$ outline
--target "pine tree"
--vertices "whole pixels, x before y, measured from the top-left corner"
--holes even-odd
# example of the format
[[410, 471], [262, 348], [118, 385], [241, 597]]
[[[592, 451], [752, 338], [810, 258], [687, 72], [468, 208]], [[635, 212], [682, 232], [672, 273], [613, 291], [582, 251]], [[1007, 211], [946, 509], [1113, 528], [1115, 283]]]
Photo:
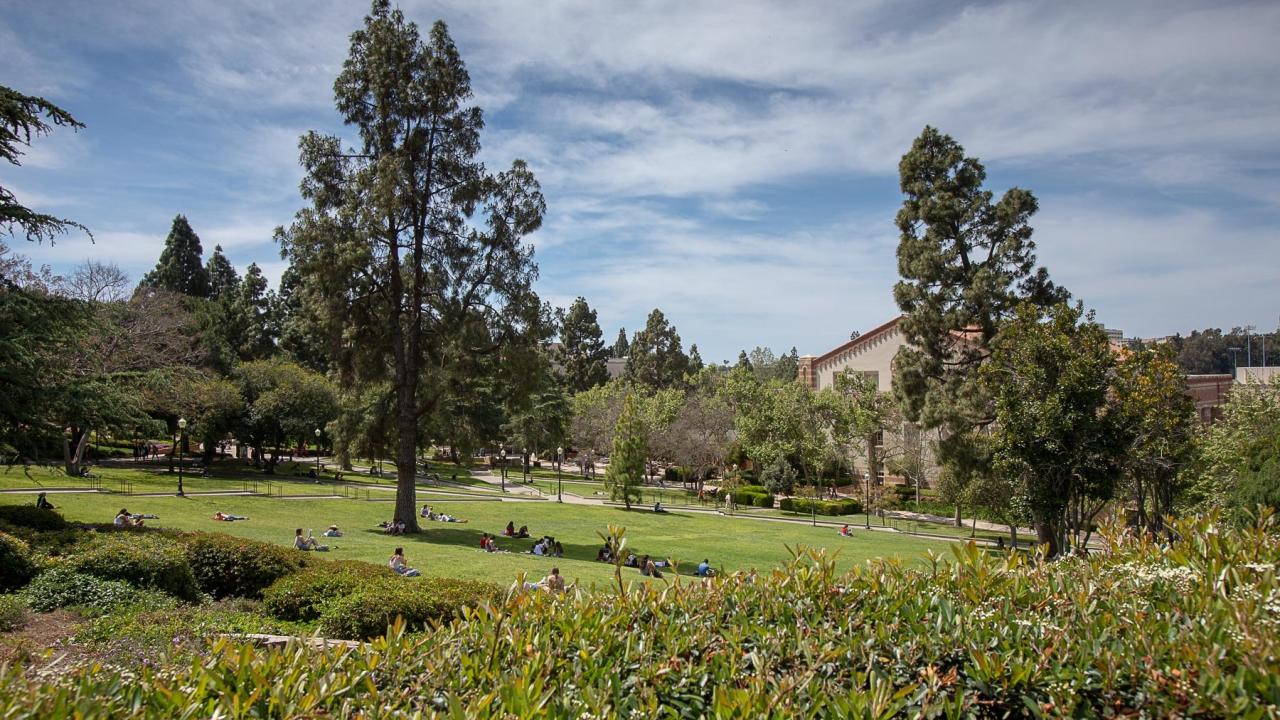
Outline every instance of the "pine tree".
[[704, 366], [704, 362], [697, 347], [696, 343], [691, 345], [689, 356], [689, 374], [697, 374]]
[[746, 351], [741, 350], [735, 367], [744, 369], [750, 372], [754, 372], [754, 367]]
[[266, 279], [255, 262], [247, 268], [245, 276], [238, 289], [233, 307], [236, 323], [241, 332], [235, 343], [236, 352], [242, 361], [265, 359], [275, 352], [275, 341], [278, 331], [273, 314], [274, 294], [269, 292]]
[[640, 500], [645, 467], [647, 441], [644, 432], [644, 424], [632, 395], [628, 394], [624, 399], [623, 406], [616, 425], [605, 480], [613, 501], [621, 500], [629, 510], [633, 500]]
[[577, 393], [603, 383], [609, 378], [606, 363], [607, 355], [596, 311], [591, 309], [583, 297], [578, 297], [564, 316], [560, 333], [562, 349], [560, 358], [564, 373], [566, 386], [570, 393]]
[[202, 249], [200, 240], [183, 215], [179, 214], [175, 218], [156, 267], [142, 278], [142, 285], [175, 292], [194, 297], [210, 297], [210, 281], [208, 273], [202, 263]]
[[444, 22], [436, 22], [425, 35], [387, 0], [375, 0], [362, 26], [350, 35], [350, 52], [334, 85], [336, 107], [358, 146], [345, 149], [341, 137], [310, 132], [299, 141], [305, 174], [301, 192], [309, 204], [278, 238], [326, 321], [329, 338], [341, 338], [345, 352], [335, 357], [340, 375], [360, 384], [385, 383], [394, 399], [397, 482], [395, 514], [417, 532], [416, 459], [427, 421], [473, 366], [512, 347], [544, 340], [549, 322], [532, 284], [537, 268], [524, 238], [539, 228], [547, 206], [528, 164], [516, 159], [507, 170], [492, 175], [479, 159], [484, 113], [474, 105], [468, 70]]
[[633, 383], [652, 390], [658, 390], [674, 387], [682, 383], [689, 366], [688, 358], [683, 352], [679, 335], [659, 309], [654, 309], [648, 317], [645, 329], [636, 333], [631, 343], [626, 375]]
[[[49, 134], [53, 126], [68, 127], [76, 130], [86, 127], [66, 111], [41, 97], [29, 96], [0, 84], [0, 158], [15, 166], [21, 165], [19, 159], [23, 153], [19, 146], [30, 146], [32, 138]], [[34, 211], [20, 204], [13, 192], [0, 184], [0, 239], [7, 235], [16, 236], [21, 231], [29, 241], [43, 242], [76, 227], [92, 237], [85, 226], [73, 221]]]
[[[901, 279], [894, 287], [895, 298], [904, 315], [899, 326], [909, 344], [898, 353], [894, 363], [894, 390], [908, 419], [927, 429], [942, 428], [948, 438], [939, 449], [940, 460], [955, 467], [986, 456], [965, 446], [976, 430], [994, 421], [994, 402], [978, 378], [978, 370], [991, 354], [991, 344], [1001, 325], [1024, 299], [1045, 307], [1068, 296], [1049, 281], [1047, 271], [1037, 267], [1029, 219], [1038, 206], [1031, 192], [1018, 188], [1009, 189], [998, 202], [992, 202], [992, 192], [982, 189], [986, 171], [977, 159], [964, 156], [963, 148], [953, 139], [928, 126], [900, 162], [900, 186], [906, 198], [896, 220], [901, 233], [897, 256]], [[985, 468], [953, 467], [954, 474], [962, 475]]]
[[628, 357], [630, 352], [629, 347], [629, 343], [625, 332], [625, 328], [619, 328], [617, 339], [611, 349], [611, 357], [618, 358], [624, 358]]
[[209, 279], [210, 298], [217, 299], [228, 294], [234, 294], [238, 288], [240, 281], [238, 273], [223, 253], [221, 246], [216, 245], [213, 253], [205, 265], [205, 271]]

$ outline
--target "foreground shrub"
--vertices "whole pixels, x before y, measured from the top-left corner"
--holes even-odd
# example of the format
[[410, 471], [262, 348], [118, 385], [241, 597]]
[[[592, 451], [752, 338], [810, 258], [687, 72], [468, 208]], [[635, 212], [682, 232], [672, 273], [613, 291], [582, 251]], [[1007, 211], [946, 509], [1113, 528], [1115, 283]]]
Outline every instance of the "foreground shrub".
[[171, 597], [159, 592], [141, 590], [123, 581], [102, 579], [64, 566], [44, 572], [29, 584], [22, 594], [26, 603], [33, 611], [44, 612], [66, 607], [74, 607], [90, 615], [108, 613], [126, 606], [157, 607], [168, 607], [175, 604]]
[[197, 533], [183, 537], [185, 556], [200, 590], [217, 598], [233, 596], [259, 598], [264, 590], [279, 579], [301, 569], [307, 563], [304, 554], [293, 548], [212, 533]]
[[348, 639], [364, 639], [382, 636], [390, 625], [399, 620], [410, 630], [424, 630], [430, 621], [449, 619], [463, 608], [496, 601], [503, 593], [498, 586], [486, 582], [443, 578], [424, 578], [416, 581], [395, 577], [372, 583], [366, 583], [356, 591], [326, 603], [321, 611], [319, 629], [325, 637]]
[[26, 585], [36, 573], [36, 567], [32, 559], [30, 551], [26, 543], [20, 539], [6, 533], [0, 532], [0, 592], [7, 592], [18, 589]]
[[772, 508], [774, 505], [774, 496], [771, 494], [761, 494], [753, 496], [751, 503], [753, 506], [763, 508]]
[[[934, 557], [921, 570], [894, 561], [870, 562], [841, 577], [828, 556], [802, 553], [791, 566], [749, 582], [737, 576], [660, 588], [639, 583], [625, 596], [553, 597], [539, 591], [518, 595], [488, 611], [463, 610], [464, 618], [411, 638], [396, 635], [358, 648], [317, 649], [300, 643], [284, 649], [252, 649], [221, 640], [208, 654], [178, 668], [140, 668], [130, 678], [85, 667], [63, 671], [52, 682], [15, 664], [0, 670], [0, 717], [31, 720], [74, 715], [84, 718], [441, 716], [462, 717], [1039, 717], [1269, 717], [1280, 707], [1280, 622], [1280, 539], [1275, 528], [1242, 531], [1184, 523], [1174, 527], [1180, 540], [1164, 548], [1141, 540], [1113, 538], [1106, 552], [1045, 563], [1023, 554], [996, 555], [958, 544], [950, 561]], [[427, 591], [429, 584], [406, 580], [402, 587]]]
[[9, 632], [21, 628], [25, 622], [27, 614], [27, 605], [23, 596], [16, 594], [0, 595], [0, 632]]
[[298, 573], [283, 577], [263, 592], [263, 605], [269, 614], [278, 619], [290, 621], [311, 621], [319, 618], [323, 605], [333, 600], [351, 594], [365, 584], [383, 579], [402, 580], [391, 569], [385, 566], [355, 561], [337, 561], [333, 562], [317, 561]]
[[0, 505], [0, 522], [17, 527], [22, 527], [40, 531], [54, 531], [64, 529], [68, 524], [63, 517], [54, 510], [40, 509], [30, 505]]
[[124, 531], [116, 532], [93, 533], [83, 541], [68, 561], [69, 567], [77, 571], [103, 579], [123, 581], [140, 588], [154, 588], [184, 600], [192, 601], [198, 599], [199, 592], [195, 577], [180, 544], [171, 538], [155, 533]]

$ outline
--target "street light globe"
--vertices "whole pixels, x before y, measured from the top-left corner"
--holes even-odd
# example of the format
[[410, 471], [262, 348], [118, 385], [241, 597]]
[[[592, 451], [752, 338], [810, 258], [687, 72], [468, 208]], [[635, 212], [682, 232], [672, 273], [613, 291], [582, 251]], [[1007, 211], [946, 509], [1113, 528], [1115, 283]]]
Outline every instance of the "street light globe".
[[503, 448], [502, 450], [501, 448], [499, 455], [501, 459], [505, 460], [507, 455], [505, 448]]
[[321, 429], [317, 428], [314, 432], [316, 437], [319, 438], [322, 434], [322, 433]]
[[178, 427], [181, 429], [185, 429], [188, 424], [187, 420], [181, 417], [178, 421]]
[[563, 455], [563, 447], [561, 446], [562, 447], [557, 447], [557, 456], [559, 456]]

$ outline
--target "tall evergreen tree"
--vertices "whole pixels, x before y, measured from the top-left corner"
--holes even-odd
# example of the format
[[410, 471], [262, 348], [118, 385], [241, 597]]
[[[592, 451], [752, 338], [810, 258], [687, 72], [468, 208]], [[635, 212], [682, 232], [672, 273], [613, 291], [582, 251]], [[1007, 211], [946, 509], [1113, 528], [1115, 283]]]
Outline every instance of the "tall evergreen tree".
[[560, 361], [563, 367], [566, 387], [570, 393], [577, 393], [603, 383], [608, 379], [606, 362], [607, 353], [595, 310], [591, 309], [584, 298], [578, 297], [572, 304], [563, 318], [560, 335], [562, 348]]
[[746, 351], [745, 350], [741, 350], [735, 367], [747, 370], [749, 372], [754, 372], [754, 366]]
[[277, 324], [273, 314], [276, 298], [268, 289], [267, 282], [256, 263], [251, 263], [236, 293], [233, 311], [237, 328], [240, 332], [235, 344], [236, 351], [242, 361], [265, 359], [275, 352], [275, 339], [278, 334]]
[[205, 265], [205, 272], [209, 279], [209, 295], [213, 300], [229, 294], [234, 294], [238, 288], [240, 281], [238, 273], [224, 254], [220, 245], [216, 245], [214, 251]]
[[435, 23], [426, 39], [388, 0], [375, 0], [362, 28], [352, 34], [349, 55], [334, 85], [337, 109], [360, 141], [357, 149], [345, 152], [338, 137], [309, 133], [300, 142], [304, 170], [303, 197], [311, 203], [278, 238], [305, 283], [316, 286], [307, 295], [322, 299], [330, 336], [342, 344], [339, 371], [358, 383], [387, 382], [394, 395], [397, 479], [395, 514], [416, 532], [416, 457], [425, 422], [472, 359], [545, 335], [548, 315], [531, 287], [537, 268], [522, 238], [539, 228], [546, 205], [534, 176], [521, 160], [507, 171], [491, 176], [479, 160], [482, 111], [469, 104], [472, 96], [468, 72], [444, 22]]
[[634, 383], [652, 390], [671, 388], [681, 384], [690, 362], [682, 349], [681, 340], [674, 327], [670, 325], [661, 311], [655, 308], [648, 317], [645, 329], [636, 333], [631, 342], [627, 376]]
[[[978, 379], [978, 369], [990, 357], [991, 345], [1002, 324], [1023, 300], [1045, 307], [1068, 296], [1049, 281], [1047, 271], [1037, 267], [1029, 219], [1037, 209], [1037, 201], [1027, 189], [1011, 188], [995, 203], [991, 192], [983, 189], [985, 169], [976, 158], [965, 157], [963, 148], [952, 138], [928, 126], [900, 162], [900, 186], [906, 198], [896, 220], [901, 235], [897, 255], [901, 279], [894, 287], [895, 298], [904, 315], [900, 327], [909, 344], [899, 352], [894, 364], [894, 388], [907, 418], [928, 429], [943, 428], [948, 438], [938, 450], [944, 464], [961, 464], [984, 455], [963, 447], [975, 429], [986, 426], [994, 420], [994, 402]], [[962, 474], [976, 468], [953, 468]]]
[[[19, 146], [30, 146], [32, 138], [48, 134], [54, 126], [69, 127], [75, 130], [85, 127], [66, 111], [43, 98], [24, 94], [0, 84], [0, 158], [15, 166], [20, 165], [19, 158], [23, 153]], [[84, 226], [73, 221], [35, 211], [19, 203], [13, 192], [0, 184], [0, 239], [7, 235], [16, 236], [20, 231], [28, 240], [40, 242], [66, 232], [71, 228], [77, 228], [92, 236]]]
[[697, 347], [696, 343], [691, 345], [689, 356], [689, 374], [697, 374], [704, 366], [704, 362]]
[[628, 510], [633, 500], [640, 500], [645, 470], [647, 440], [644, 423], [633, 395], [628, 394], [624, 399], [613, 437], [612, 448], [606, 473], [605, 482], [614, 501], [622, 500]]
[[175, 218], [156, 267], [144, 276], [141, 284], [194, 297], [210, 297], [210, 277], [202, 262], [202, 247], [198, 237], [184, 216], [179, 214]]
[[611, 349], [611, 357], [618, 358], [625, 358], [629, 356], [630, 352], [628, 339], [625, 332], [625, 328], [620, 328], [616, 339]]

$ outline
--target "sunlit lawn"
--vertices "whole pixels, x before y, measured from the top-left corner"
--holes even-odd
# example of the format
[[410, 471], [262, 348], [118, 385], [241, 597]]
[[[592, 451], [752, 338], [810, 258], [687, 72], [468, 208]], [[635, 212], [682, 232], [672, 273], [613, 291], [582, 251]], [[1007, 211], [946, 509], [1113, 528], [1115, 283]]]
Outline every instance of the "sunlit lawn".
[[[384, 563], [396, 545], [404, 545], [410, 561], [428, 575], [484, 579], [508, 585], [523, 571], [532, 579], [543, 577], [555, 563], [567, 577], [587, 585], [613, 582], [612, 567], [593, 561], [602, 542], [598, 534], [612, 524], [627, 527], [628, 546], [638, 553], [678, 559], [687, 574], [704, 557], [726, 571], [770, 568], [790, 559], [789, 546], [805, 545], [839, 551], [838, 562], [842, 570], [872, 557], [898, 556], [909, 562], [923, 559], [926, 548], [943, 553], [948, 543], [883, 532], [859, 532], [849, 539], [838, 536], [832, 528], [727, 517], [676, 510], [662, 515], [643, 510], [562, 504], [551, 501], [506, 502], [441, 493], [421, 493], [420, 500], [469, 521], [455, 524], [423, 521], [425, 532], [417, 536], [393, 537], [383, 534], [376, 523], [391, 518], [393, 492], [372, 490], [356, 499], [289, 499], [289, 495], [328, 494], [325, 483], [275, 483], [289, 486], [284, 498], [239, 495], [186, 497], [67, 493], [49, 496], [70, 520], [108, 523], [122, 506], [134, 512], [160, 515], [151, 526], [220, 532], [289, 545], [295, 528], [313, 529], [318, 536], [330, 523], [340, 525], [347, 536], [329, 541], [336, 547], [324, 557]], [[554, 535], [564, 546], [566, 557], [554, 560], [526, 554], [533, 541], [499, 538], [499, 545], [511, 553], [487, 554], [478, 549], [481, 532], [499, 533], [508, 521], [528, 526], [533, 536]], [[122, 476], [133, 477], [135, 491], [144, 485], [170, 492], [177, 482], [166, 474], [139, 469], [102, 469], [104, 488], [119, 483]], [[187, 492], [236, 484], [235, 480], [194, 478]], [[31, 487], [21, 471], [0, 475], [1, 487]], [[211, 520], [214, 511], [250, 516], [248, 521], [228, 523]], [[49, 475], [39, 478], [45, 487], [71, 486], [66, 477]], [[0, 504], [29, 503], [30, 495], [5, 495]], [[636, 570], [624, 569], [624, 579], [641, 580]]]

